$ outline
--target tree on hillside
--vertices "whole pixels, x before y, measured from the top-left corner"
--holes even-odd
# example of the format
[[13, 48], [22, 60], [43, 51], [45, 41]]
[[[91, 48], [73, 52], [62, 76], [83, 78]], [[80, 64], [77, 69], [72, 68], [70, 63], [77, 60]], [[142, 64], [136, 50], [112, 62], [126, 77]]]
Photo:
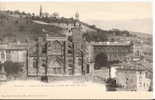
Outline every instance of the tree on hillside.
[[15, 10], [14, 13], [16, 14], [20, 14], [20, 11], [19, 10]]
[[27, 14], [23, 11], [22, 14], [25, 15]]
[[121, 36], [129, 36], [130, 35], [129, 31], [125, 30], [113, 29], [109, 32], [114, 32], [116, 35]]
[[45, 12], [47, 13], [44, 13], [45, 17], [48, 18], [49, 17], [49, 13]]
[[35, 17], [35, 13], [32, 13], [32, 17]]
[[87, 39], [85, 40], [89, 42], [91, 41], [100, 42], [107, 41], [108, 40], [106, 35], [104, 34], [106, 33], [98, 32], [88, 32], [83, 34], [83, 38]]
[[53, 15], [53, 17], [59, 17], [59, 13], [57, 12], [55, 12], [51, 15]]
[[126, 31], [122, 31], [122, 34], [126, 36], [129, 36], [131, 34], [129, 32], [125, 30]]

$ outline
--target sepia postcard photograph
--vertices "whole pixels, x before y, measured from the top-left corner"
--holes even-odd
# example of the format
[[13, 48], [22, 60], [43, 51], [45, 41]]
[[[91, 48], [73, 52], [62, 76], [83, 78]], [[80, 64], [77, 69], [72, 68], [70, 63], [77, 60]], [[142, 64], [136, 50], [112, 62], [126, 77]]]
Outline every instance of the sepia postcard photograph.
[[119, 99], [152, 99], [153, 97], [153, 27], [152, 6], [152, 2], [148, 0], [150, 2], [137, 2], [129, 1], [131, 2], [123, 1], [116, 2], [112, 1], [111, 2], [99, 1], [98, 2], [92, 1], [87, 1], [83, 2], [77, 1], [66, 1], [68, 2], [60, 1], [59, 2], [53, 1], [35, 1], [31, 2], [25, 1], [21, 2], [17, 1], [13, 2], [5, 1], [0, 1], [0, 99], [13, 99], [17, 98], [19, 99], [23, 98], [30, 99], [34, 98], [45, 99]]

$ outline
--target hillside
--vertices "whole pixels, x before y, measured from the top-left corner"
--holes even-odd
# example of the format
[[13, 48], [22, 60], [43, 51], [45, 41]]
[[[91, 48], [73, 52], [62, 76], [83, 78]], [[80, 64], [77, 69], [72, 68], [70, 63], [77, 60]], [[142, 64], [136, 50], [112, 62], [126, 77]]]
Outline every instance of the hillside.
[[[81, 28], [81, 32], [83, 33], [87, 40], [88, 41], [108, 41], [110, 36], [129, 36], [129, 32], [125, 30], [120, 30], [116, 29], [112, 30], [104, 30], [99, 28], [94, 25], [90, 25], [79, 20], [76, 20], [72, 18], [68, 18], [60, 17], [62, 18], [50, 17], [45, 17], [41, 18], [32, 14], [21, 13], [16, 11], [15, 12], [9, 11], [0, 11], [0, 40], [3, 41], [9, 40], [9, 41], [24, 40], [26, 41], [28, 38], [29, 40], [33, 39], [42, 34], [42, 30], [46, 30], [57, 34], [61, 34], [65, 31], [70, 31], [69, 29], [73, 28], [77, 23], [83, 28]], [[35, 23], [34, 21], [39, 21], [43, 23], [49, 23], [47, 24]]]
[[103, 20], [105, 19], [101, 20], [97, 20], [99, 19], [93, 20], [86, 20], [84, 21], [90, 24], [96, 24], [97, 22], [97, 26], [100, 28], [103, 28], [107, 30], [114, 28], [119, 28], [120, 30], [124, 30], [135, 31], [139, 32], [152, 34], [152, 25], [153, 23], [152, 18], [141, 18], [143, 19], [136, 18], [138, 19], [134, 19], [122, 20], [123, 19], [115, 20], [110, 19], [112, 20]]
[[4, 14], [0, 13], [0, 40], [2, 41], [6, 41], [10, 40], [8, 41], [12, 42], [17, 40], [22, 41], [26, 41], [28, 39], [34, 39], [40, 35], [44, 34], [43, 33], [42, 31], [43, 29], [46, 30], [54, 32], [58, 34], [62, 34], [60, 33], [64, 30], [63, 28], [52, 25], [48, 25], [38, 24], [34, 23], [32, 19], [31, 21], [31, 18], [25, 18], [13, 16], [9, 16], [8, 14]]
[[[68, 31], [68, 28], [72, 28], [73, 27], [78, 23], [82, 27], [81, 32], [83, 33], [83, 37], [85, 37], [87, 41], [125, 41], [129, 40], [134, 42], [136, 48], [142, 50], [143, 50], [144, 53], [146, 58], [151, 62], [152, 62], [152, 48], [153, 50], [152, 43], [152, 35], [150, 34], [145, 34], [138, 32], [131, 32], [124, 30], [115, 29], [109, 30], [104, 30], [99, 28], [94, 25], [90, 25], [79, 20], [76, 20], [72, 18], [67, 18], [61, 17], [63, 18], [49, 17], [50, 18], [46, 17], [41, 18], [37, 16], [27, 14], [23, 13], [16, 12], [0, 11], [0, 41], [7, 42], [16, 42], [17, 40], [23, 42], [31, 40], [35, 40], [38, 36], [43, 35], [44, 35], [44, 32], [42, 31], [49, 31], [49, 34], [53, 34], [61, 35], [65, 32]], [[42, 23], [37, 23], [34, 21], [39, 21]], [[44, 23], [48, 23], [49, 24], [44, 24]]]
[[144, 57], [148, 62], [148, 63], [152, 64], [153, 62], [153, 38], [152, 34], [141, 33], [137, 32], [130, 32], [134, 35], [132, 36], [135, 36], [134, 41], [136, 49], [137, 48], [143, 52], [144, 53]]

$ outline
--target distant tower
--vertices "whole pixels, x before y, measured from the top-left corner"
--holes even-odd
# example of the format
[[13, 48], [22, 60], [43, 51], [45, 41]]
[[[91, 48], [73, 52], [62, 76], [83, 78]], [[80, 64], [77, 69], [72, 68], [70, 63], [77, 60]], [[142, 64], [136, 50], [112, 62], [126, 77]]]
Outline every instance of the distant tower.
[[42, 6], [40, 4], [40, 9], [39, 16], [42, 17]]
[[77, 11], [75, 14], [75, 19], [78, 20], [79, 20], [79, 13]]

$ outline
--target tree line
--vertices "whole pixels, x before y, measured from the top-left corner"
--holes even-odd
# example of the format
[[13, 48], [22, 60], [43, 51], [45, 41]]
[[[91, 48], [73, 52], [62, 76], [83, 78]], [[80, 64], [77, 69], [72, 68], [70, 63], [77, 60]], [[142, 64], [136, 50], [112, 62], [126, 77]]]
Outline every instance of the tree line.
[[108, 30], [96, 31], [86, 32], [83, 34], [83, 38], [85, 38], [88, 42], [93, 41], [98, 42], [102, 42], [109, 41], [108, 38], [108, 37], [113, 36], [130, 36], [130, 35], [129, 31], [123, 30], [124, 31], [117, 29], [111, 29], [113, 30]]

